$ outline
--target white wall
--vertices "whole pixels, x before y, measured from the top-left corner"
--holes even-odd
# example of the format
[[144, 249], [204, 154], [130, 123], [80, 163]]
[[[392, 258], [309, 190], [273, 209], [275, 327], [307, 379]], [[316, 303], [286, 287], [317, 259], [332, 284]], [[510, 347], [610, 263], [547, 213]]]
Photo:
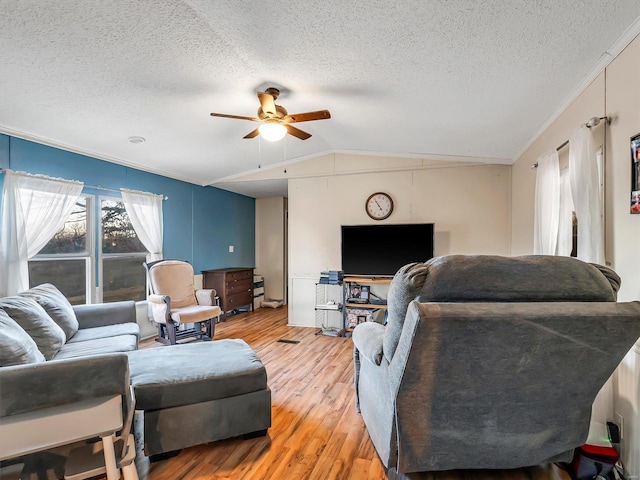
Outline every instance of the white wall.
[[[599, 137], [598, 141], [604, 145], [606, 137], [605, 220], [606, 245], [605, 250], [606, 262], [622, 277], [622, 285], [618, 297], [620, 301], [640, 300], [640, 256], [638, 249], [640, 234], [640, 215], [630, 215], [630, 137], [640, 132], [640, 37], [638, 37], [608, 65], [606, 69], [517, 160], [512, 169], [513, 198], [512, 203], [512, 240], [511, 251], [513, 255], [533, 253], [533, 197], [535, 185], [535, 171], [529, 167], [541, 153], [564, 142], [573, 130], [593, 116], [609, 116], [612, 120], [609, 126], [601, 124], [595, 132]], [[613, 377], [607, 388], [600, 397], [600, 408], [593, 413], [605, 415], [608, 420], [617, 421], [616, 412], [624, 416], [624, 436], [621, 447], [621, 458], [630, 475], [640, 476], [640, 362], [638, 358], [640, 351], [637, 346], [627, 356]]]
[[285, 216], [285, 198], [281, 197], [269, 197], [256, 199], [256, 274], [264, 275], [265, 283], [265, 298], [278, 299], [284, 299], [285, 275], [285, 268], [284, 264], [285, 256], [285, 230], [284, 226]]
[[[606, 103], [607, 115], [613, 118], [608, 133], [607, 155], [608, 159], [607, 180], [608, 195], [607, 224], [607, 239], [613, 267], [623, 280], [619, 296], [620, 301], [640, 300], [640, 215], [629, 214], [631, 181], [630, 176], [630, 137], [640, 133], [640, 36], [607, 67]], [[624, 439], [622, 445], [622, 460], [631, 475], [640, 476], [640, 351], [636, 345], [636, 349], [629, 354], [614, 377], [614, 410], [624, 416]]]
[[[481, 165], [469, 166], [450, 164], [432, 168], [388, 172], [328, 175], [289, 179], [289, 240], [290, 302], [289, 321], [290, 325], [315, 326], [314, 305], [315, 285], [321, 270], [341, 270], [340, 225], [377, 223], [367, 217], [363, 203], [372, 192], [385, 191], [392, 196], [395, 208], [393, 214], [383, 223], [435, 223], [435, 254], [509, 254], [510, 165]], [[357, 163], [355, 158], [343, 157], [348, 165]], [[383, 158], [376, 158], [377, 162], [385, 163]]]
[[[513, 188], [512, 203], [512, 235], [511, 254], [515, 256], [533, 253], [533, 218], [536, 174], [536, 170], [531, 167], [541, 155], [550, 149], [555, 148], [567, 141], [573, 130], [593, 116], [604, 117], [604, 73], [601, 73], [581, 94], [531, 145], [517, 160], [512, 167], [512, 184]], [[599, 146], [603, 144], [604, 124], [602, 123], [593, 130]], [[565, 153], [568, 148], [564, 148], [561, 153]]]

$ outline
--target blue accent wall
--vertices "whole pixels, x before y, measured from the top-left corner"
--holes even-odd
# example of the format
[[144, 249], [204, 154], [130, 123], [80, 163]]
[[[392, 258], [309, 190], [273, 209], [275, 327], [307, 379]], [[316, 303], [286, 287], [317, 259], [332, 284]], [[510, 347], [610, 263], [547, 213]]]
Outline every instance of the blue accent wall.
[[[164, 257], [190, 261], [196, 273], [209, 269], [231, 267], [255, 267], [255, 199], [212, 187], [202, 187], [166, 177], [6, 135], [0, 134], [0, 167], [8, 169], [81, 181], [88, 185], [94, 185], [114, 189], [125, 188], [166, 195], [168, 199], [163, 202], [164, 242]], [[86, 193], [105, 196], [120, 197], [119, 193], [85, 188]], [[234, 253], [229, 253], [229, 245], [234, 245]], [[5, 180], [2, 174], [0, 182]]]

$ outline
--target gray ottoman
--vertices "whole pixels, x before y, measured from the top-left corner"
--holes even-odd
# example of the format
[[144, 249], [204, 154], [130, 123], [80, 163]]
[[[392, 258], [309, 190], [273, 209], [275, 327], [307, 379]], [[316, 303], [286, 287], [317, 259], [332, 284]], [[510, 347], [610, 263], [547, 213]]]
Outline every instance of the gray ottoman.
[[136, 410], [144, 410], [144, 447], [146, 455], [156, 456], [188, 447], [226, 438], [249, 434], [264, 434], [271, 425], [271, 394], [267, 384], [266, 369], [256, 354], [244, 340], [235, 339], [167, 346], [129, 352], [130, 375], [136, 398]]

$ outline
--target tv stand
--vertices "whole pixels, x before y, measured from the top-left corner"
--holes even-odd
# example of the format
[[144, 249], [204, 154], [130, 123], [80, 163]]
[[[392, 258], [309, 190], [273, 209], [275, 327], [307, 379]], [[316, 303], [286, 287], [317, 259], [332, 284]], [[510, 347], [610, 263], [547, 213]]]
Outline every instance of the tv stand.
[[383, 299], [379, 299], [376, 303], [372, 302], [370, 297], [372, 293], [369, 293], [369, 297], [365, 303], [354, 302], [350, 301], [350, 293], [353, 285], [387, 285], [391, 283], [393, 277], [389, 276], [383, 276], [373, 275], [371, 276], [345, 276], [343, 280], [344, 300], [343, 321], [346, 334], [353, 330], [353, 327], [349, 327], [348, 314], [349, 316], [349, 309], [358, 309], [375, 311], [387, 309], [387, 303], [382, 303]]

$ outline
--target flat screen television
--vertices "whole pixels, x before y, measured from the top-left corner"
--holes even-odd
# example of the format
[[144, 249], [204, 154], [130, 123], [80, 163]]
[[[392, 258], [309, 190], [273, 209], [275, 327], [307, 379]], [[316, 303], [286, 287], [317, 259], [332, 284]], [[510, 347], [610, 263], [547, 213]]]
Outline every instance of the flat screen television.
[[434, 253], [434, 223], [425, 223], [421, 224], [394, 224], [341, 226], [341, 247], [342, 269], [346, 275], [388, 276], [392, 276], [404, 265], [414, 262], [423, 262], [433, 257]]

